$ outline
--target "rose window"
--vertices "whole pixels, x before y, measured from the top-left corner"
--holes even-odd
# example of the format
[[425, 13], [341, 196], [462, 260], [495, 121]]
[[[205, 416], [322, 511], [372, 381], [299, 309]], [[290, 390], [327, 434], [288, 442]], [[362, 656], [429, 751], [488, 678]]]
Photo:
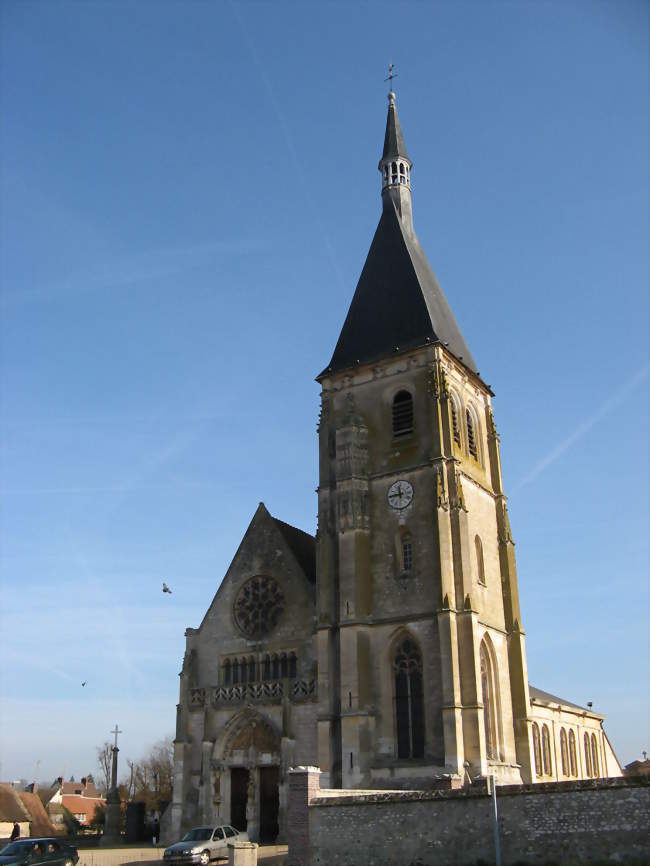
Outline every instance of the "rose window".
[[241, 587], [234, 604], [234, 617], [237, 625], [244, 634], [251, 638], [258, 638], [270, 632], [277, 624], [284, 609], [284, 598], [278, 583], [272, 578], [264, 576], [257, 576], [250, 579]]

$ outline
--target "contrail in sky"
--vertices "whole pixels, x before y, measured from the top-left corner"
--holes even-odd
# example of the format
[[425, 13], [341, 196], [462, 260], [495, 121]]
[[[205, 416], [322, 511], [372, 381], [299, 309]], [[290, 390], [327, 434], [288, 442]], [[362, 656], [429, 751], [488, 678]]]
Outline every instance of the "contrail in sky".
[[637, 371], [632, 378], [619, 389], [616, 393], [601, 404], [597, 411], [581, 424], [566, 438], [561, 442], [536, 464], [528, 474], [515, 485], [513, 492], [518, 490], [535, 479], [550, 465], [556, 461], [577, 441], [587, 433], [603, 418], [617, 406], [647, 377], [650, 370], [650, 365], [646, 364], [643, 368]]

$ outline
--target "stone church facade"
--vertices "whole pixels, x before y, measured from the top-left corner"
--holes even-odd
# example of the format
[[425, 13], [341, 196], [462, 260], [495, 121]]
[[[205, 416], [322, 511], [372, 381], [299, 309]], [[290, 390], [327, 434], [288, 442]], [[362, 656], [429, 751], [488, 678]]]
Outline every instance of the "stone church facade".
[[187, 629], [177, 717], [171, 834], [221, 818], [247, 830], [252, 839], [286, 836], [288, 769], [295, 765], [319, 765], [323, 788], [431, 788], [459, 779], [494, 776], [503, 784], [621, 775], [621, 768], [603, 729], [603, 716], [529, 686], [515, 559], [490, 388], [483, 380], [414, 231], [411, 201], [411, 164], [391, 91], [382, 159], [382, 214], [331, 362], [320, 375], [318, 529], [315, 538], [271, 516], [261, 502], [200, 627]]

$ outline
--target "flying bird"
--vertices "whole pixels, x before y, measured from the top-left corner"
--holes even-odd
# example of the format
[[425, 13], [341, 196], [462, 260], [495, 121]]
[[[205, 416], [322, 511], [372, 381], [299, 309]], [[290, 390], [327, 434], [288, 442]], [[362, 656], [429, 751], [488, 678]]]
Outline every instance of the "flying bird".
[[81, 683], [81, 686], [84, 687], [87, 683], [87, 681], [85, 681]]
[[164, 581], [162, 587], [162, 589], [163, 593], [167, 593], [171, 594], [173, 592], [172, 591], [167, 585]]

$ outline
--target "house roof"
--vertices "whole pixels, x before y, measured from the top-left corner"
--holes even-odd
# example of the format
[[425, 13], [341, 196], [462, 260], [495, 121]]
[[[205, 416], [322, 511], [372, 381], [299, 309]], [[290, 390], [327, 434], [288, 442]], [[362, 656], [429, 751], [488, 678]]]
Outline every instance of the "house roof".
[[382, 197], [382, 214], [330, 363], [318, 378], [363, 363], [375, 361], [397, 351], [411, 349], [429, 343], [441, 343], [472, 372], [478, 374], [475, 361], [415, 234], [405, 230], [391, 197], [387, 194]]
[[29, 821], [30, 817], [29, 813], [22, 802], [16, 790], [8, 784], [0, 784], [0, 821], [5, 822], [22, 822]]
[[30, 831], [32, 836], [49, 836], [54, 835], [56, 831], [49, 818], [42, 802], [36, 793], [24, 792], [20, 792], [19, 797], [31, 817], [31, 826]]
[[105, 806], [105, 800], [102, 798], [96, 798], [84, 797], [76, 795], [64, 795], [62, 805], [70, 812], [74, 815], [79, 814], [86, 814], [88, 822], [91, 820], [97, 807], [101, 806]]
[[87, 782], [85, 785], [81, 780], [77, 782], [67, 781], [62, 783], [61, 788], [62, 794], [67, 795], [79, 795], [89, 797], [98, 797], [100, 796], [93, 782]]
[[288, 545], [292, 551], [298, 563], [311, 583], [315, 583], [316, 577], [316, 542], [314, 537], [307, 533], [295, 527], [276, 518], [272, 517], [274, 521]]

